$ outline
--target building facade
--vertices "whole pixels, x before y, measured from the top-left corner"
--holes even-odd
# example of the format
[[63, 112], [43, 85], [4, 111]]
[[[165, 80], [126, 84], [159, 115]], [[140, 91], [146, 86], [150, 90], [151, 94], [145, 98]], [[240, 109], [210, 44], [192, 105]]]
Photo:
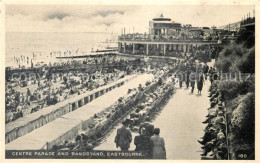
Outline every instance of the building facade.
[[181, 30], [181, 24], [171, 20], [170, 18], [163, 18], [165, 17], [161, 14], [162, 15], [158, 18], [155, 18], [151, 21], [149, 23], [149, 34], [154, 35], [158, 35], [165, 34], [167, 35], [177, 33], [179, 34]]
[[[118, 52], [123, 53], [132, 54], [155, 55], [166, 55], [169, 53], [177, 53], [181, 52], [184, 53], [188, 53], [192, 52], [194, 48], [196, 48], [201, 45], [214, 45], [218, 44], [217, 38], [211, 36], [213, 32], [208, 33], [198, 28], [193, 27], [189, 24], [185, 25], [180, 25], [182, 24], [176, 22], [169, 18], [165, 18], [162, 14], [159, 18], [153, 18], [149, 23], [149, 34], [138, 34], [140, 33], [125, 34], [125, 31], [118, 39]], [[212, 29], [208, 29], [207, 30], [212, 31]]]

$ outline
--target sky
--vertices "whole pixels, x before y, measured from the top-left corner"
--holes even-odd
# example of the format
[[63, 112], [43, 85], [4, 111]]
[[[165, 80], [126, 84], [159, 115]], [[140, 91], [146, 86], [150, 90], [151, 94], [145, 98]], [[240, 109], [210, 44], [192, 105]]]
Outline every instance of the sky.
[[217, 5], [205, 6], [206, 5], [198, 6], [188, 5], [184, 6], [170, 5], [166, 6], [150, 5], [140, 5], [136, 6], [130, 5], [121, 5], [123, 6], [115, 5], [64, 5], [7, 5], [5, 18], [6, 20], [6, 32], [106, 32], [121, 33], [122, 29], [125, 28], [126, 32], [136, 32], [143, 33], [149, 31], [149, 21], [156, 17], [159, 17], [161, 13], [166, 17], [170, 18], [174, 21], [183, 24], [192, 24], [192, 26], [201, 27], [209, 26], [210, 27], [214, 25], [218, 27], [224, 25], [235, 22], [240, 20], [250, 12], [251, 17], [253, 14], [254, 6], [242, 5], [244, 6], [235, 5], [215, 6]]

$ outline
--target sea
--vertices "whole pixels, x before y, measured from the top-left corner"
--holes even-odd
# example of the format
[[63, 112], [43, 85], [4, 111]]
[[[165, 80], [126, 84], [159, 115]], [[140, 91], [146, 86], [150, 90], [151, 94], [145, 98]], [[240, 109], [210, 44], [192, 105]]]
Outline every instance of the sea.
[[108, 47], [113, 47], [117, 46], [116, 43], [118, 34], [112, 33], [105, 33], [107, 32], [100, 33], [72, 32], [74, 33], [66, 32], [11, 32], [7, 32], [5, 36], [5, 66], [8, 67], [16, 68], [20, 66], [30, 67], [32, 61], [34, 65], [41, 62], [47, 64], [59, 61], [56, 57], [72, 56], [81, 55], [92, 55], [93, 51], [106, 49]]

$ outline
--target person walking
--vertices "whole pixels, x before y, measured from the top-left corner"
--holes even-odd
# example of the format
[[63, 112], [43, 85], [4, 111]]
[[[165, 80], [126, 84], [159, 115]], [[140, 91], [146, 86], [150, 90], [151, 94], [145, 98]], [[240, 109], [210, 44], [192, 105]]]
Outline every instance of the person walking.
[[186, 71], [185, 78], [186, 88], [190, 87], [189, 86], [190, 80], [189, 79], [189, 75], [190, 75], [189, 71]]
[[209, 69], [208, 65], [207, 64], [206, 62], [205, 65], [203, 67], [203, 71], [205, 79], [206, 80], [207, 80], [207, 76]]
[[154, 134], [151, 138], [152, 146], [152, 158], [155, 159], [166, 159], [166, 156], [165, 143], [163, 138], [159, 136], [160, 132], [160, 129], [159, 128], [155, 128], [154, 130]]
[[179, 83], [179, 87], [182, 88], [183, 78], [184, 78], [182, 72], [179, 72], [177, 78], [178, 76]]
[[122, 124], [123, 126], [117, 130], [117, 134], [115, 138], [116, 147], [118, 148], [119, 146], [121, 149], [121, 151], [128, 151], [129, 147], [130, 149], [130, 144], [132, 140], [132, 136], [131, 131], [127, 128], [127, 124], [126, 121], [123, 121]]
[[204, 80], [202, 71], [201, 73], [199, 73], [198, 77], [197, 86], [198, 90], [198, 94], [202, 94], [201, 93], [203, 86]]
[[192, 94], [194, 92], [195, 84], [196, 76], [194, 75], [196, 75], [193, 71], [189, 76], [191, 88], [192, 88], [191, 91]]
[[135, 152], [136, 151], [148, 151], [150, 153], [149, 151], [152, 149], [152, 145], [149, 134], [148, 134], [146, 129], [145, 127], [141, 127], [139, 134], [141, 135], [135, 136], [134, 143], [136, 146]]

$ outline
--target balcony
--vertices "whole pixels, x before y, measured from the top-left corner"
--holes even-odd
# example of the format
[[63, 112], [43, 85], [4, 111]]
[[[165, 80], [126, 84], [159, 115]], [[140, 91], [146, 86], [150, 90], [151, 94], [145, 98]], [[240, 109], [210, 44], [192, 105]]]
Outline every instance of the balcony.
[[218, 43], [218, 39], [217, 37], [211, 38], [213, 37], [203, 37], [205, 38], [197, 37], [175, 37], [168, 35], [157, 37], [159, 36], [149, 35], [137, 35], [130, 34], [126, 35], [123, 35], [118, 37], [118, 42], [131, 43], [136, 43], [151, 44], [155, 44], [159, 43], [160, 44], [165, 43], [163, 44], [168, 44], [177, 43], [175, 44], [182, 43], [199, 43], [214, 44]]

